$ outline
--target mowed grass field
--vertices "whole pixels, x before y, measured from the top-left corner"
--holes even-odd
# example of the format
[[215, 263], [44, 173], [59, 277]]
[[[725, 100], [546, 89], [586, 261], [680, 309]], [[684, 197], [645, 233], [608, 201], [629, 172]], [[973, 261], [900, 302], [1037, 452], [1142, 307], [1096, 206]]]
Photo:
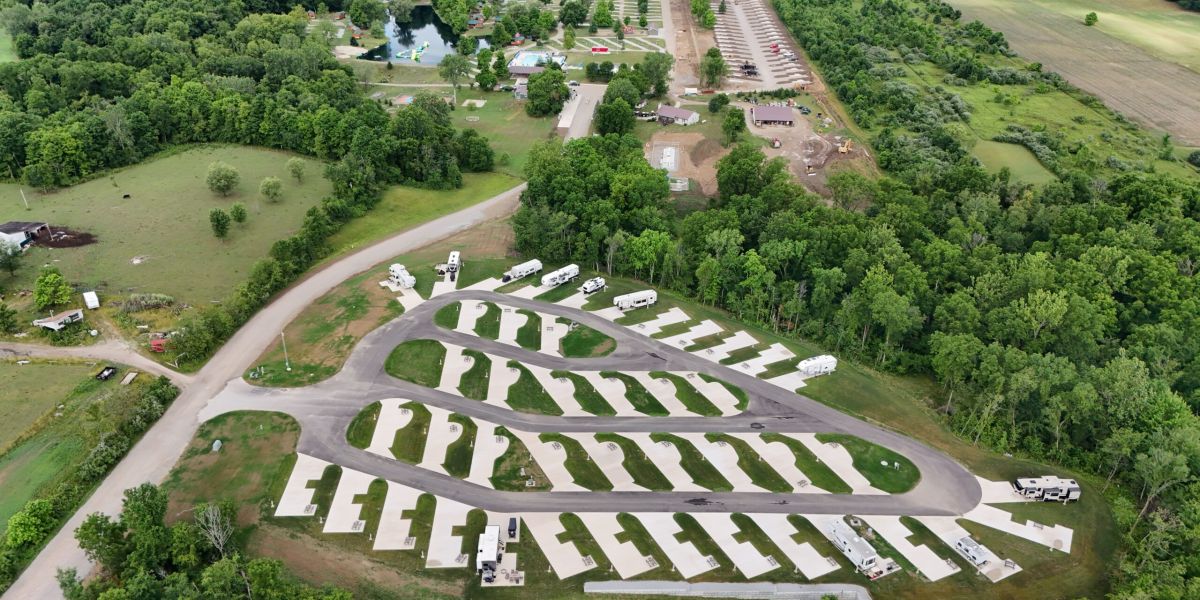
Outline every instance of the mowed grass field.
[[[173, 295], [180, 303], [203, 304], [224, 298], [235, 286], [246, 279], [254, 263], [265, 256], [273, 243], [300, 228], [306, 210], [332, 191], [324, 177], [322, 163], [306, 159], [306, 176], [302, 184], [290, 177], [285, 166], [291, 154], [257, 148], [229, 146], [204, 146], [145, 162], [72, 187], [44, 194], [25, 189], [31, 209], [26, 211], [16, 184], [0, 184], [0, 220], [47, 221], [52, 228], [65, 227], [95, 234], [97, 242], [87, 246], [65, 249], [34, 248], [9, 289], [31, 288], [41, 265], [54, 265], [74, 284], [109, 294], [152, 292]], [[239, 169], [241, 181], [232, 195], [223, 198], [208, 190], [205, 180], [208, 165], [220, 160]], [[213, 208], [229, 209], [235, 202], [244, 202], [250, 215], [244, 224], [232, 224], [226, 240], [213, 236], [208, 215]], [[282, 199], [275, 204], [261, 200], [258, 194], [259, 181], [268, 176], [279, 177], [283, 183]]]
[[[522, 178], [530, 149], [535, 143], [556, 137], [557, 115], [535, 119], [526, 114], [523, 101], [516, 100], [511, 93], [502, 91], [488, 92], [463, 87], [458, 93], [458, 106], [451, 115], [455, 128], [476, 130], [490, 141], [497, 157], [496, 171]], [[470, 108], [462, 106], [463, 101], [469, 99], [485, 100], [486, 104], [481, 108]], [[506, 153], [509, 158], [505, 164], [501, 164], [501, 158]]]
[[[1047, 70], [1058, 72], [1076, 86], [1100, 97], [1109, 107], [1152, 127], [1172, 133], [1179, 142], [1192, 145], [1200, 144], [1200, 59], [1200, 13], [1189, 12], [1166, 0], [952, 0], [951, 4], [963, 12], [965, 20], [977, 19], [1005, 34], [1012, 48], [1028, 61], [1043, 63]], [[1083, 26], [1083, 17], [1094, 10], [1100, 19], [1094, 28]]]
[[0, 396], [0, 456], [32, 424], [62, 401], [80, 380], [99, 369], [80, 364], [65, 364], [33, 363], [19, 366], [16, 362], [0, 362], [0, 389], [5, 390]]
[[1039, 184], [1047, 183], [1056, 179], [1053, 173], [1046, 169], [1028, 149], [1020, 145], [986, 140], [977, 143], [973, 149], [973, 153], [990, 173], [995, 173], [1007, 166], [1010, 170], [1013, 178], [1033, 184]]
[[18, 60], [13, 39], [8, 33], [0, 33], [0, 62], [9, 62]]

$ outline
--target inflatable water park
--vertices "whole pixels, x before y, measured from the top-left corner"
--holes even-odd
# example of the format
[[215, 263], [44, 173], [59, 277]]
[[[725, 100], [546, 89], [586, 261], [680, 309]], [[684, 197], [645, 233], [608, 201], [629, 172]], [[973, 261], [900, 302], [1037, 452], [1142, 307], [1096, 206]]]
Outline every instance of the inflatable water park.
[[424, 41], [419, 45], [411, 49], [406, 49], [401, 51], [396, 54], [396, 58], [410, 58], [411, 60], [419, 62], [424, 52], [430, 47], [430, 41]]

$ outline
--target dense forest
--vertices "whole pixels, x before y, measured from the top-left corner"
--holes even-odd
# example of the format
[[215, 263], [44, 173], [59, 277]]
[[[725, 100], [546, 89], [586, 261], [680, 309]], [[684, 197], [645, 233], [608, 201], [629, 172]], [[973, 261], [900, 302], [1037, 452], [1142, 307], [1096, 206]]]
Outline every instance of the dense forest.
[[[1113, 511], [1126, 542], [1121, 563], [1115, 567], [1115, 598], [1195, 598], [1200, 590], [1200, 434], [1200, 301], [1200, 182], [1136, 169], [1086, 169], [1071, 157], [1061, 161], [1056, 182], [1037, 188], [1012, 180], [1007, 171], [991, 175], [934, 121], [881, 130], [874, 142], [889, 176], [875, 181], [848, 173], [831, 178], [835, 207], [828, 206], [792, 182], [786, 165], [749, 146], [738, 146], [718, 163], [719, 195], [707, 209], [676, 219], [664, 179], [647, 165], [637, 139], [616, 134], [538, 147], [526, 167], [529, 185], [514, 223], [519, 251], [551, 263], [572, 261], [668, 287], [753, 322], [816, 341], [838, 354], [897, 373], [931, 373], [946, 387], [942, 412], [953, 430], [971, 442], [1088, 471], [1109, 482]], [[847, 99], [855, 117], [896, 119], [885, 81], [862, 78], [871, 67], [818, 53], [826, 70], [856, 72]], [[891, 27], [915, 47], [936, 48], [945, 31], [926, 21], [908, 31], [904, 3], [866, 0], [856, 22]], [[975, 23], [963, 27], [978, 48], [1005, 48], [1003, 37]], [[924, 94], [912, 97], [914, 113], [945, 110]], [[946, 51], [962, 59], [964, 77], [977, 67], [970, 52]], [[847, 0], [815, 0], [802, 6], [847, 6]], [[940, 4], [949, 23], [958, 15]]]
[[286, 14], [251, 14], [241, 1], [187, 2], [180, 0], [95, 3], [78, 0], [64, 0], [28, 5], [10, 2], [0, 14], [22, 60], [0, 65], [0, 159], [6, 168], [0, 172], [42, 188], [67, 185], [182, 144], [221, 142], [267, 146], [301, 153], [332, 161], [325, 174], [334, 185], [334, 195], [309, 211], [299, 233], [278, 242], [227, 302], [187, 313], [172, 344], [191, 361], [200, 362], [274, 293], [289, 283], [327, 250], [325, 240], [343, 223], [373, 206], [385, 186], [398, 183], [441, 188], [461, 187], [463, 171], [491, 170], [494, 156], [487, 141], [472, 131], [456, 132], [449, 119], [450, 106], [434, 96], [419, 95], [411, 106], [394, 114], [364, 96], [350, 68], [335, 61], [321, 36], [306, 36], [304, 9], [266, 1], [254, 5], [263, 10], [291, 10]]
[[1188, 9], [1186, 10], [1200, 11], [1200, 0], [1169, 0], [1179, 4], [1183, 8]]

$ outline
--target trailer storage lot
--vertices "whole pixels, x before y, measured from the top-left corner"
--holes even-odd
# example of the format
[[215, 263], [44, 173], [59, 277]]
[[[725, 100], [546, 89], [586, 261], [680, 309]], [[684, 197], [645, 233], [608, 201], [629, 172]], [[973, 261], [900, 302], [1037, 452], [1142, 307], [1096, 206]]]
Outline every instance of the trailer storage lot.
[[[717, 45], [730, 68], [730, 75], [727, 80], [728, 88], [750, 90], [759, 89], [768, 90], [782, 87], [807, 86], [813, 82], [808, 65], [803, 61], [795, 45], [773, 11], [764, 0], [737, 0], [732, 2], [726, 2], [726, 14], [719, 14], [715, 30]], [[741, 68], [746, 64], [753, 65], [757, 70], [757, 74], [749, 74]], [[720, 0], [712, 3], [712, 12], [717, 13]]]

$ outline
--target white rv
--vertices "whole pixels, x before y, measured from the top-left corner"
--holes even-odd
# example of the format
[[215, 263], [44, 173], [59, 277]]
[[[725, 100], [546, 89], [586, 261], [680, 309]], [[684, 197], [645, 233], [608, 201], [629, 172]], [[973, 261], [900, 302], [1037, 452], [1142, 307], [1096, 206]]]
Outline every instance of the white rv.
[[541, 271], [543, 267], [541, 260], [534, 259], [515, 266], [503, 274], [502, 281], [507, 282], [523, 278], [527, 276]]
[[841, 519], [832, 521], [829, 532], [831, 540], [834, 544], [859, 571], [866, 572], [874, 570], [880, 561], [880, 557], [873, 547], [865, 540], [860, 537], [852, 528]]
[[576, 278], [579, 274], [579, 267], [574, 264], [570, 264], [557, 270], [543, 276], [540, 284], [544, 287], [551, 287], [563, 284]]
[[988, 562], [990, 554], [985, 548], [972, 538], [968, 536], [960, 539], [956, 542], [955, 547], [962, 555], [972, 562], [972, 564], [978, 567]]
[[585, 281], [581, 288], [584, 294], [590, 294], [603, 289], [606, 287], [606, 280], [600, 277], [596, 277]]
[[624, 311], [655, 304], [657, 301], [657, 292], [654, 290], [645, 290], [615, 297], [613, 302], [615, 307]]
[[414, 287], [416, 282], [415, 277], [410, 274], [404, 265], [400, 264], [392, 264], [389, 268], [389, 279], [395, 286], [406, 289]]
[[797, 368], [803, 375], [814, 376], [830, 373], [836, 369], [837, 365], [837, 360], [834, 356], [828, 355], [820, 355], [802, 360], [796, 364]]
[[488, 525], [480, 536], [478, 542], [476, 562], [477, 572], [481, 574], [484, 581], [488, 583], [494, 582], [496, 572], [503, 553], [503, 544], [500, 539], [500, 527], [496, 525]]
[[1081, 497], [1081, 488], [1075, 480], [1069, 479], [1062, 479], [1055, 476], [1049, 475], [1035, 478], [1018, 478], [1012, 483], [1016, 493], [1024, 497], [1036, 500], [1065, 502], [1077, 500]]
[[460, 270], [461, 265], [460, 252], [458, 251], [450, 251], [446, 267], [447, 272], [454, 273]]

